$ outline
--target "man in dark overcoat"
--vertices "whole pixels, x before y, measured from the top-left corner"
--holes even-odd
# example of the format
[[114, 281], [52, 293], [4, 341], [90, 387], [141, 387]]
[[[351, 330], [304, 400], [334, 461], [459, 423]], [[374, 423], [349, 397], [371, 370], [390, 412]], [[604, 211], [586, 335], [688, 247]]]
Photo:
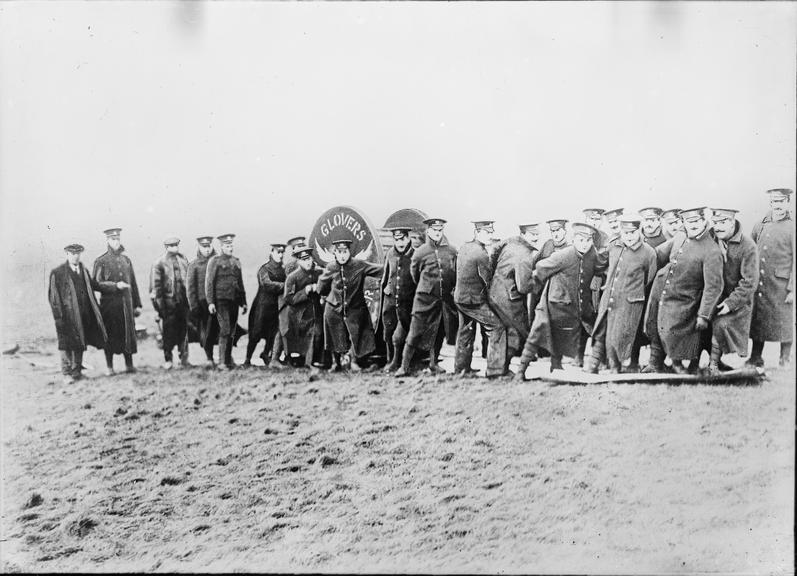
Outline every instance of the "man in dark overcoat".
[[723, 256], [723, 289], [719, 305], [712, 323], [709, 372], [714, 376], [720, 372], [722, 354], [733, 353], [743, 357], [747, 356], [754, 295], [759, 284], [759, 259], [758, 250], [754, 241], [742, 232], [742, 228], [736, 217], [737, 209], [714, 209], [713, 210], [713, 233]]
[[[666, 263], [657, 273], [646, 310], [645, 331], [651, 343], [650, 363], [642, 372], [660, 372], [664, 370], [664, 357], [670, 356], [675, 373], [696, 373], [701, 349], [701, 332], [707, 330], [722, 294], [723, 282], [723, 266], [722, 255], [710, 232], [710, 228], [704, 214], [704, 207], [681, 211], [680, 216], [684, 222], [685, 234], [680, 233], [657, 248], [657, 257], [659, 265]], [[685, 360], [690, 361], [688, 368], [682, 365]]]
[[[587, 208], [582, 211], [584, 216], [584, 222], [594, 227], [597, 231], [593, 237], [593, 246], [598, 254], [608, 254], [610, 246], [609, 241], [609, 235], [601, 229], [604, 219], [605, 210], [598, 208]], [[603, 276], [595, 276], [592, 281], [590, 287], [593, 299], [593, 306], [597, 310], [600, 302], [604, 280]]]
[[367, 277], [382, 277], [382, 265], [352, 258], [350, 248], [353, 241], [349, 238], [339, 237], [332, 242], [333, 246], [334, 261], [329, 263], [319, 278], [317, 285], [319, 294], [326, 298], [324, 313], [324, 335], [326, 348], [333, 353], [336, 367], [341, 367], [354, 371], [360, 370], [366, 357], [374, 351], [376, 346], [375, 337], [365, 296], [364, 285]]
[[171, 369], [173, 365], [173, 347], [178, 347], [181, 366], [185, 367], [189, 366], [188, 351], [188, 319], [190, 308], [187, 296], [188, 260], [179, 251], [179, 238], [171, 236], [164, 240], [165, 253], [153, 263], [150, 275], [150, 296], [153, 306], [161, 321], [162, 337], [162, 348], [165, 362], [164, 369]]
[[306, 246], [306, 236], [296, 236], [289, 239], [286, 243], [285, 255], [284, 255], [282, 263], [286, 274], [286, 276], [294, 271], [298, 266], [297, 257], [293, 254], [297, 246]]
[[411, 321], [412, 309], [416, 286], [411, 274], [411, 261], [415, 251], [411, 244], [410, 227], [395, 227], [391, 229], [394, 245], [388, 250], [385, 260], [381, 284], [382, 298], [381, 314], [384, 340], [387, 346], [388, 363], [384, 371], [389, 372], [397, 370], [400, 365], [406, 339]]
[[509, 238], [499, 244], [491, 259], [493, 273], [489, 291], [489, 303], [507, 330], [507, 349], [505, 370], [512, 356], [519, 355], [528, 335], [530, 324], [528, 309], [528, 298], [533, 290], [532, 272], [540, 252], [535, 246], [537, 224], [528, 224], [519, 226], [520, 235]]
[[607, 243], [610, 245], [620, 240], [620, 218], [624, 212], [623, 208], [614, 209], [605, 211], [603, 215], [608, 231], [609, 229]]
[[487, 360], [486, 377], [491, 378], [502, 376], [507, 372], [506, 363], [506, 330], [502, 322], [490, 306], [488, 300], [489, 287], [492, 279], [492, 268], [487, 247], [490, 243], [494, 232], [494, 221], [474, 221], [474, 239], [461, 247], [457, 257], [456, 280], [454, 292], [454, 299], [459, 315], [459, 329], [456, 342], [454, 368], [456, 374], [467, 375], [471, 370], [471, 363], [477, 324], [481, 324], [487, 333]]
[[123, 354], [127, 373], [136, 372], [133, 362], [133, 356], [137, 351], [135, 320], [140, 314], [142, 305], [132, 263], [129, 257], [125, 254], [120, 238], [121, 228], [111, 228], [104, 231], [108, 246], [107, 252], [96, 259], [94, 263], [92, 276], [99, 284], [112, 283], [116, 289], [101, 293], [99, 304], [108, 338], [105, 348], [106, 375], [114, 375], [113, 358], [114, 354]]
[[780, 342], [780, 366], [787, 365], [790, 361], [794, 328], [794, 287], [795, 225], [790, 212], [791, 189], [773, 189], [768, 191], [770, 211], [763, 219], [754, 226], [751, 236], [757, 245], [760, 259], [760, 274], [759, 283], [754, 299], [750, 336], [753, 341], [751, 356], [748, 362], [755, 366], [763, 366], [762, 354], [765, 342]]
[[451, 339], [452, 326], [449, 321], [456, 307], [453, 298], [453, 293], [456, 280], [457, 252], [448, 242], [444, 235], [445, 220], [441, 218], [431, 218], [424, 221], [427, 227], [425, 244], [416, 249], [411, 261], [411, 273], [417, 287], [413, 303], [412, 318], [402, 358], [402, 365], [394, 374], [398, 377], [407, 375], [410, 371], [413, 358], [418, 350], [430, 352], [429, 370], [433, 373], [443, 371], [438, 365], [437, 358], [446, 335]]
[[607, 258], [597, 253], [592, 244], [596, 228], [584, 223], [574, 223], [572, 227], [573, 233], [573, 245], [553, 253], [550, 257], [537, 262], [533, 274], [534, 282], [545, 286], [535, 312], [535, 318], [522, 354], [517, 378], [522, 379], [536, 349], [542, 348], [551, 354], [551, 371], [562, 368], [561, 360], [564, 355], [575, 358], [583, 365], [583, 355], [586, 342], [591, 334], [596, 315], [589, 286], [594, 276], [603, 274], [607, 266]]
[[609, 247], [609, 263], [605, 289], [602, 295], [593, 332], [591, 357], [585, 368], [586, 372], [597, 373], [600, 363], [606, 358], [611, 373], [619, 373], [627, 359], [631, 361], [630, 370], [636, 370], [632, 356], [634, 345], [641, 327], [645, 309], [647, 291], [657, 271], [657, 257], [655, 249], [643, 241], [640, 229], [641, 220], [630, 216], [622, 216], [621, 221], [621, 239]]
[[235, 366], [232, 356], [232, 349], [237, 323], [239, 307], [244, 315], [247, 311], [246, 296], [242, 276], [242, 269], [240, 260], [233, 255], [235, 234], [225, 234], [218, 237], [222, 253], [209, 258], [205, 282], [205, 290], [208, 302], [209, 312], [217, 316], [219, 327], [219, 359], [218, 368], [223, 371], [231, 369]]
[[109, 282], [100, 284], [93, 279], [80, 261], [84, 246], [77, 244], [70, 244], [64, 248], [66, 255], [66, 261], [51, 271], [49, 281], [48, 300], [54, 317], [64, 379], [67, 384], [82, 378], [82, 364], [83, 354], [89, 345], [99, 349], [104, 348], [107, 336], [98, 303], [93, 292], [109, 292], [124, 288]]
[[250, 308], [249, 319], [248, 342], [244, 367], [251, 367], [251, 359], [257, 345], [261, 339], [266, 340], [261, 357], [265, 365], [270, 365], [272, 351], [279, 335], [279, 310], [278, 301], [284, 291], [286, 276], [282, 263], [286, 248], [286, 244], [273, 242], [270, 246], [269, 260], [259, 268], [257, 274], [258, 290]]
[[664, 233], [661, 219], [662, 209], [657, 207], [647, 207], [639, 209], [639, 214], [641, 218], [641, 224], [644, 241], [654, 248], [664, 243], [668, 238]]
[[206, 355], [207, 365], [214, 366], [213, 349], [218, 340], [219, 325], [216, 315], [209, 312], [205, 288], [205, 282], [208, 263], [211, 257], [217, 255], [212, 245], [213, 236], [202, 236], [197, 238], [198, 247], [196, 259], [189, 264], [186, 290], [192, 320], [199, 333], [199, 341]]
[[314, 372], [318, 371], [317, 367], [324, 364], [323, 306], [321, 302], [317, 284], [322, 271], [316, 266], [312, 256], [312, 248], [305, 245], [295, 245], [293, 254], [297, 261], [297, 267], [286, 279], [283, 298], [284, 307], [281, 311], [281, 331], [283, 326], [287, 345], [286, 352], [289, 358], [294, 352], [303, 358], [305, 367], [309, 368]]

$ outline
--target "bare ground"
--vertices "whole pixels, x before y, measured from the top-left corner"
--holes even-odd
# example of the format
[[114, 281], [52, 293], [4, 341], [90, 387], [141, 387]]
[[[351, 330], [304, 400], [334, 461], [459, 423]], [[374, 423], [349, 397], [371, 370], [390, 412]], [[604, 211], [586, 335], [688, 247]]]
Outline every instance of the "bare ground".
[[[198, 368], [168, 373], [149, 367], [136, 375], [98, 376], [101, 354], [88, 355], [94, 377], [65, 387], [54, 369], [58, 356], [24, 349], [2, 361], [2, 554], [4, 571], [436, 571], [459, 572], [792, 573], [795, 393], [794, 370], [771, 370], [770, 378], [757, 387], [642, 385], [551, 386], [541, 382], [520, 383], [424, 376], [396, 379], [379, 374], [329, 375], [310, 383], [306, 372], [276, 373], [257, 369], [224, 374]], [[138, 363], [156, 365], [159, 351], [145, 342]]]

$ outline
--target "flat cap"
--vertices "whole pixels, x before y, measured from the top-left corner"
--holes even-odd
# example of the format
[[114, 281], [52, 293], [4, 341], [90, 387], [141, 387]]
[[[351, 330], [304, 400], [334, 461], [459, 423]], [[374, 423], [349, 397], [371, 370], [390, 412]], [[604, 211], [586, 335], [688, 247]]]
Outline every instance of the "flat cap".
[[771, 189], [766, 192], [772, 198], [784, 198], [789, 199], [793, 192], [791, 189], [781, 188], [777, 188], [775, 189]]
[[423, 221], [423, 223], [427, 225], [429, 227], [433, 227], [437, 226], [441, 227], [447, 223], [447, 220], [440, 218], [429, 218]]
[[620, 216], [620, 223], [621, 229], [630, 230], [640, 229], [641, 224], [641, 219], [639, 216], [631, 214]]
[[180, 239], [178, 237], [174, 236], [167, 236], [164, 240], [163, 242], [164, 246], [168, 246], [177, 245], [180, 243]]
[[680, 218], [679, 213], [682, 211], [678, 208], [672, 208], [663, 211], [661, 215], [662, 220], [670, 221]]
[[286, 248], [286, 244], [284, 243], [280, 243], [276, 242], [278, 243], [270, 243], [270, 247], [273, 249]]
[[679, 211], [679, 216], [684, 220], [694, 220], [700, 218], [704, 218], [704, 212], [707, 207], [696, 207], [694, 208], [686, 209]]
[[604, 212], [603, 216], [609, 221], [613, 221], [623, 214], [624, 208], [618, 208], [616, 209], [608, 210]]
[[69, 253], [73, 253], [76, 254], [81, 253], [86, 249], [82, 245], [75, 243], [68, 245], [64, 247], [64, 251]]
[[539, 232], [539, 223], [530, 223], [528, 224], [519, 224], [519, 230], [521, 234], [527, 232]]
[[402, 238], [407, 235], [412, 231], [412, 228], [408, 226], [398, 226], [389, 228], [390, 232], [391, 232], [394, 239], [398, 239]]
[[471, 221], [474, 226], [475, 230], [486, 230], [493, 231], [494, 227], [494, 220], [480, 220], [476, 221]]
[[659, 217], [662, 215], [662, 209], [657, 207], [647, 207], [639, 209], [639, 215], [644, 218], [648, 218]]
[[735, 218], [735, 216], [739, 211], [735, 209], [723, 208], [712, 208], [712, 214], [715, 219]]
[[296, 245], [297, 244], [304, 244], [306, 240], [306, 236], [297, 236], [287, 240], [287, 245], [292, 246]]
[[605, 210], [600, 208], [587, 208], [582, 211], [585, 217], [590, 218], [590, 217], [595, 218], [600, 217], [604, 214]]
[[598, 229], [591, 225], [583, 222], [573, 222], [571, 225], [571, 231], [575, 234], [586, 235], [591, 237], [595, 234], [598, 233]]

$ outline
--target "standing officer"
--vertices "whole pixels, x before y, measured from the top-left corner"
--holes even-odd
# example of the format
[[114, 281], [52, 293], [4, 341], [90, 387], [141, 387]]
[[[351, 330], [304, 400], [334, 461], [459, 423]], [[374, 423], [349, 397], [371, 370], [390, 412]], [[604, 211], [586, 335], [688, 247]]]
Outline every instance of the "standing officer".
[[509, 360], [520, 353], [528, 335], [530, 324], [527, 301], [533, 290], [532, 274], [539, 252], [535, 246], [537, 235], [537, 224], [528, 224], [519, 226], [520, 235], [508, 238], [498, 246], [491, 259], [493, 273], [489, 291], [489, 303], [507, 330], [507, 350], [504, 371], [508, 369]]
[[108, 246], [108, 251], [95, 260], [92, 275], [96, 282], [109, 286], [113, 284], [116, 289], [101, 293], [100, 308], [108, 339], [105, 349], [105, 355], [107, 368], [105, 374], [109, 376], [114, 374], [113, 361], [114, 354], [123, 354], [127, 373], [136, 372], [133, 362], [133, 356], [137, 351], [137, 343], [135, 325], [135, 317], [139, 316], [142, 306], [131, 260], [124, 252], [120, 237], [121, 228], [111, 228], [104, 231]]
[[668, 239], [665, 235], [662, 229], [662, 224], [661, 220], [662, 210], [657, 207], [646, 207], [639, 210], [639, 213], [642, 219], [642, 230], [645, 242], [654, 248], [664, 243]]
[[683, 223], [679, 215], [681, 210], [677, 208], [664, 210], [661, 215], [660, 219], [662, 223], [662, 230], [665, 237], [668, 240], [674, 237], [676, 233], [684, 231]]
[[606, 288], [602, 296], [592, 337], [592, 348], [591, 359], [585, 368], [585, 372], [596, 373], [602, 360], [607, 359], [610, 372], [619, 373], [625, 360], [631, 359], [629, 371], [638, 369], [632, 354], [640, 329], [645, 310], [646, 293], [657, 271], [657, 257], [655, 249], [643, 241], [640, 229], [641, 222], [638, 218], [623, 216], [621, 220], [621, 241], [611, 245], [609, 249], [609, 263]]
[[483, 325], [488, 335], [488, 344], [486, 376], [491, 379], [507, 374], [506, 361], [506, 330], [500, 319], [490, 307], [488, 301], [488, 294], [493, 273], [487, 248], [490, 244], [494, 232], [493, 221], [474, 221], [474, 239], [464, 244], [459, 250], [454, 295], [454, 300], [459, 313], [459, 329], [456, 342], [454, 370], [456, 374], [467, 375], [470, 371], [477, 323]]
[[565, 219], [553, 219], [547, 221], [550, 230], [551, 238], [545, 241], [540, 251], [539, 260], [547, 258], [554, 252], [565, 248], [570, 245], [567, 239], [567, 231], [566, 226], [569, 220]]
[[206, 355], [207, 364], [212, 367], [214, 363], [213, 358], [213, 349], [218, 340], [219, 327], [217, 316], [209, 312], [205, 288], [205, 282], [208, 263], [210, 258], [217, 254], [212, 246], [212, 236], [202, 236], [197, 238], [198, 247], [196, 259], [188, 265], [187, 296], [193, 321], [198, 328], [200, 343]]
[[788, 189], [773, 189], [768, 191], [770, 212], [753, 227], [752, 238], [757, 243], [760, 259], [760, 279], [754, 302], [750, 336], [753, 341], [752, 352], [748, 363], [755, 366], [763, 366], [762, 352], [765, 342], [780, 342], [780, 366], [787, 365], [790, 361], [794, 324], [793, 308], [794, 302], [794, 274], [795, 234], [794, 225], [789, 208], [792, 190]]
[[[697, 371], [701, 345], [701, 332], [707, 330], [723, 290], [723, 263], [721, 251], [712, 238], [704, 213], [704, 207], [680, 211], [680, 216], [684, 223], [686, 234], [680, 233], [657, 248], [658, 264], [667, 263], [657, 273], [646, 310], [645, 331], [651, 343], [650, 363], [642, 372], [663, 372], [665, 355], [671, 358], [674, 371], [680, 374], [693, 373]], [[688, 369], [681, 363], [685, 360], [690, 360]]]
[[430, 352], [429, 370], [433, 373], [442, 372], [436, 361], [444, 339], [451, 334], [451, 326], [446, 320], [455, 308], [453, 293], [456, 280], [457, 252], [444, 237], [443, 232], [446, 220], [439, 218], [431, 218], [424, 221], [427, 226], [426, 243], [417, 249], [411, 260], [411, 273], [417, 287], [413, 303], [412, 318], [402, 358], [402, 365], [395, 373], [396, 377], [405, 376], [410, 372], [412, 360], [417, 350]]
[[[586, 223], [594, 227], [597, 231], [594, 236], [593, 241], [593, 246], [598, 254], [608, 254], [609, 248], [609, 237], [607, 233], [601, 229], [603, 218], [605, 211], [599, 208], [591, 208], [583, 210]], [[595, 276], [592, 281], [590, 287], [592, 294], [594, 309], [598, 309], [601, 297], [604, 278], [601, 276]]]
[[262, 338], [266, 341], [261, 357], [265, 365], [269, 365], [273, 348], [279, 334], [279, 316], [278, 303], [279, 297], [283, 294], [286, 277], [286, 272], [282, 265], [286, 244], [278, 243], [271, 243], [270, 247], [269, 260], [261, 266], [257, 273], [258, 285], [258, 290], [252, 304], [249, 319], [248, 342], [244, 367], [251, 367], [251, 358], [257, 345]]
[[164, 369], [170, 370], [173, 366], [173, 349], [176, 344], [178, 348], [181, 366], [185, 367], [189, 366], [187, 329], [189, 306], [186, 290], [189, 262], [179, 251], [179, 238], [172, 236], [164, 239], [165, 253], [153, 263], [150, 275], [150, 298], [162, 324], [162, 347], [165, 361]]
[[733, 353], [743, 356], [747, 356], [754, 295], [759, 284], [759, 256], [755, 242], [743, 232], [741, 225], [736, 218], [737, 209], [713, 209], [713, 230], [724, 259], [723, 273], [724, 283], [719, 305], [712, 326], [709, 373], [715, 375], [720, 372], [722, 354]]
[[284, 307], [280, 314], [280, 329], [284, 332], [288, 345], [286, 352], [289, 358], [293, 352], [303, 356], [305, 366], [315, 373], [319, 370], [315, 366], [324, 364], [323, 315], [323, 306], [321, 302], [317, 284], [321, 271], [315, 265], [312, 255], [312, 248], [299, 244], [294, 247], [293, 254], [298, 263], [298, 268], [286, 277], [284, 293]]
[[533, 272], [534, 282], [545, 285], [535, 312], [535, 318], [521, 358], [517, 379], [522, 380], [534, 352], [540, 347], [551, 354], [551, 371], [562, 368], [561, 360], [564, 355], [575, 358], [583, 366], [583, 355], [587, 340], [591, 334], [596, 315], [589, 286], [594, 276], [602, 274], [606, 270], [607, 262], [604, 256], [598, 254], [592, 244], [596, 229], [588, 224], [575, 222], [572, 226], [573, 234], [573, 245], [552, 254], [549, 258], [538, 261]]
[[411, 274], [411, 261], [415, 251], [411, 244], [410, 227], [395, 227], [391, 229], [394, 244], [386, 255], [381, 285], [382, 295], [382, 312], [383, 334], [388, 351], [388, 364], [385, 369], [386, 373], [394, 371], [400, 366], [405, 343], [412, 317], [412, 307], [416, 286]]
[[218, 368], [224, 371], [235, 367], [232, 356], [232, 347], [234, 343], [234, 333], [236, 329], [239, 309], [246, 315], [247, 307], [240, 260], [233, 255], [235, 234], [225, 234], [218, 237], [221, 247], [221, 254], [209, 258], [205, 283], [205, 291], [207, 296], [209, 312], [217, 317], [219, 325], [219, 359]]
[[98, 349], [104, 348], [107, 336], [94, 292], [110, 292], [123, 289], [127, 286], [124, 282], [119, 282], [115, 285], [111, 282], [100, 284], [93, 279], [79, 260], [84, 247], [78, 244], [70, 244], [64, 248], [66, 255], [66, 262], [55, 268], [50, 272], [48, 298], [55, 322], [64, 383], [69, 384], [82, 378], [82, 364], [83, 354], [89, 344]]
[[351, 238], [339, 238], [332, 241], [335, 261], [329, 263], [324, 271], [318, 279], [317, 288], [320, 295], [327, 298], [324, 313], [324, 331], [326, 348], [334, 353], [336, 366], [356, 371], [361, 369], [363, 360], [375, 350], [375, 338], [371, 322], [370, 314], [364, 293], [364, 285], [366, 277], [380, 277], [383, 271], [381, 265], [351, 258]]

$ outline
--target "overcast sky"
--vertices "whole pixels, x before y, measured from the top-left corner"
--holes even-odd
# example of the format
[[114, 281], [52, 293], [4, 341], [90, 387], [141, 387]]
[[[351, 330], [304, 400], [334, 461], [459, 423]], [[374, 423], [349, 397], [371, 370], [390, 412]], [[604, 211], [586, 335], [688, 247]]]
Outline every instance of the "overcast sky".
[[332, 205], [347, 204], [362, 208], [378, 226], [396, 208], [415, 207], [451, 220], [450, 237], [458, 243], [467, 239], [470, 219], [495, 218], [500, 235], [513, 234], [517, 222], [576, 216], [581, 207], [724, 205], [744, 209], [743, 220], [762, 215], [765, 188], [795, 186], [795, 68], [797, 8], [794, 3], [325, 3], [7, 2], [0, 4], [0, 192], [4, 245], [60, 258], [63, 244], [74, 239], [88, 245], [91, 259], [104, 249], [103, 229], [117, 224], [127, 230], [123, 240], [150, 261], [168, 232], [188, 240], [202, 233], [239, 232], [241, 244], [255, 245], [309, 231], [317, 216]]

